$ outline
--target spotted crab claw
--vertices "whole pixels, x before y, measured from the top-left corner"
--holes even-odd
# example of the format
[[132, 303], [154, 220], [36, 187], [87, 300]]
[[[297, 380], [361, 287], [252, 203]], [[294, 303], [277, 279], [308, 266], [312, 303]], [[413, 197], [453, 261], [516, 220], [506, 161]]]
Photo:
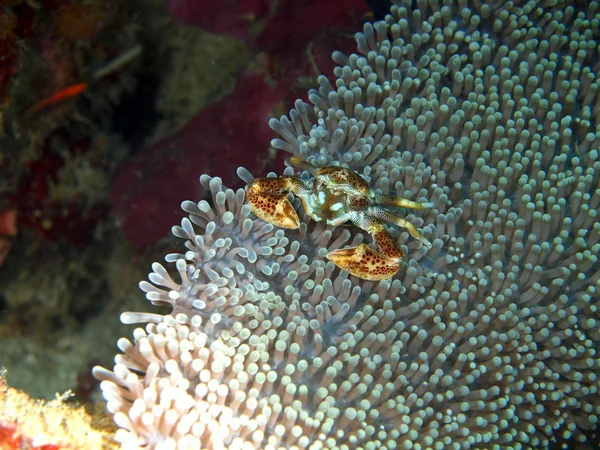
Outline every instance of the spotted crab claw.
[[350, 220], [366, 231], [370, 233], [379, 251], [372, 248], [365, 244], [361, 244], [355, 247], [336, 250], [325, 255], [340, 268], [361, 279], [373, 281], [380, 281], [394, 276], [400, 268], [405, 254], [392, 237], [378, 220], [362, 214], [355, 214]]
[[[329, 253], [325, 256], [340, 268], [361, 279], [372, 281], [380, 281], [394, 276], [400, 268], [402, 258], [390, 258], [365, 244], [361, 244], [355, 247], [337, 250]], [[399, 252], [404, 256], [402, 251]]]
[[298, 229], [300, 225], [300, 221], [296, 212], [287, 197], [287, 192], [293, 192], [302, 187], [301, 182], [294, 177], [279, 177], [277, 178], [260, 178], [255, 180], [248, 189], [247, 194], [247, 201], [251, 208], [253, 213], [259, 218], [278, 227], [288, 229]]

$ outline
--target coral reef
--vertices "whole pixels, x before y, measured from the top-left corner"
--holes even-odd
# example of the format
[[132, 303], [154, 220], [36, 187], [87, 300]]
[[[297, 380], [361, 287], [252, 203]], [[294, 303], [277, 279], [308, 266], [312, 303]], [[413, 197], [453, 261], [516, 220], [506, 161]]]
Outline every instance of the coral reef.
[[[140, 47], [154, 48], [148, 36], [160, 39], [159, 31], [166, 17], [166, 7], [161, 0], [124, 2], [120, 0], [82, 1], [63, 0], [35, 1], [8, 0], [1, 3], [0, 22], [10, 15], [12, 27], [1, 27], [0, 47], [10, 49], [0, 60], [0, 73], [7, 74], [0, 97], [0, 257], [3, 261], [0, 272], [0, 366], [8, 369], [8, 383], [34, 397], [52, 398], [56, 392], [77, 391], [78, 373], [89, 373], [90, 365], [110, 357], [110, 336], [114, 334], [101, 318], [105, 309], [108, 318], [130, 295], [121, 286], [140, 276], [129, 246], [121, 237], [112, 213], [108, 188], [114, 172], [124, 157], [130, 153], [132, 132], [120, 133], [116, 126], [123, 118], [123, 109], [130, 100], [140, 68], [147, 72], [152, 69], [142, 65], [148, 53]], [[86, 83], [88, 88], [77, 96], [64, 96], [68, 89]], [[130, 55], [131, 48], [137, 51], [125, 64], [115, 64], [122, 55]], [[126, 125], [136, 130], [138, 122], [128, 120]]]
[[[389, 229], [409, 258], [396, 279], [373, 283], [353, 278], [323, 258], [329, 251], [361, 243], [366, 237], [355, 229], [323, 226], [302, 213], [300, 230], [280, 230], [252, 216], [243, 189], [226, 189], [221, 179], [202, 174], [199, 181], [211, 200], [182, 203], [187, 216], [172, 233], [185, 241], [186, 251], [165, 257], [176, 276], [156, 262], [148, 281], [139, 285], [153, 305], [170, 305], [171, 314], [132, 312], [121, 314], [123, 324], [147, 323], [134, 331], [134, 340], [120, 339], [114, 370], [93, 369], [119, 429], [115, 437], [126, 448], [404, 448], [539, 449], [555, 441], [584, 442], [597, 426], [600, 403], [598, 310], [600, 274], [600, 178], [598, 106], [599, 58], [597, 45], [598, 1], [576, 7], [570, 2], [451, 2], [398, 0], [385, 20], [367, 25], [356, 36], [357, 54], [334, 53], [336, 82], [320, 76], [318, 89], [309, 92], [310, 105], [299, 99], [289, 114], [268, 123], [279, 136], [271, 145], [319, 166], [338, 164], [356, 171], [381, 193], [434, 202], [434, 209], [405, 215], [433, 245], [428, 251], [402, 230]], [[254, 181], [247, 169], [237, 171], [246, 184]]]
[[0, 447], [4, 450], [20, 450], [24, 449], [39, 450], [56, 450], [83, 449], [106, 450], [116, 448], [111, 438], [112, 428], [111, 424], [107, 421], [102, 422], [98, 419], [93, 419], [91, 415], [82, 408], [69, 403], [69, 393], [58, 397], [54, 400], [46, 402], [33, 400], [26, 395], [7, 386], [4, 379], [5, 374], [0, 371]]
[[[96, 222], [108, 212], [106, 190], [94, 186], [96, 196], [103, 195], [102, 199], [88, 197], [89, 192], [73, 189], [70, 196], [56, 197], [48, 184], [59, 185], [63, 174], [76, 164], [88, 166], [88, 173], [94, 172], [96, 182], [106, 182], [111, 168], [119, 162], [118, 152], [113, 154], [114, 160], [108, 159], [93, 135], [99, 133], [100, 125], [112, 111], [112, 107], [127, 90], [135, 64], [112, 73], [112, 79], [95, 80], [93, 73], [131, 46], [138, 44], [139, 38], [134, 25], [128, 23], [133, 9], [119, 7], [111, 0], [93, 2], [49, 1], [42, 4], [12, 0], [2, 4], [0, 44], [3, 57], [0, 63], [0, 181], [0, 210], [15, 210], [19, 218], [19, 227], [36, 230], [52, 241], [65, 237], [77, 240], [89, 240], [90, 223]], [[86, 92], [86, 103], [72, 100], [81, 92]], [[106, 143], [113, 134], [105, 131], [103, 138]]]

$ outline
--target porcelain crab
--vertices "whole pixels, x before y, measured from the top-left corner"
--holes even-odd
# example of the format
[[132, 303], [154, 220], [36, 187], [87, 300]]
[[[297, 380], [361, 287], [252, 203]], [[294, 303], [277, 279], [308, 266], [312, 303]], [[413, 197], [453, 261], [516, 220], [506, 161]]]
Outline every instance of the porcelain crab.
[[335, 250], [327, 254], [327, 258], [334, 262], [340, 268], [361, 279], [376, 281], [389, 278], [396, 274], [400, 267], [405, 254], [386, 229], [383, 221], [403, 227], [416, 239], [428, 248], [432, 245], [417, 229], [413, 224], [401, 217], [386, 210], [383, 206], [394, 206], [420, 210], [433, 207], [433, 203], [421, 203], [398, 197], [380, 194], [371, 189], [366, 181], [357, 173], [349, 169], [332, 166], [319, 168], [300, 158], [293, 157], [288, 161], [292, 166], [308, 172], [311, 176], [307, 181], [295, 176], [282, 176], [274, 178], [258, 178], [253, 181], [247, 191], [247, 200], [254, 214], [259, 218], [281, 228], [296, 229], [300, 227], [300, 221], [296, 212], [287, 198], [288, 192], [299, 197], [307, 214], [315, 221], [324, 221], [329, 225], [336, 226], [349, 221], [371, 235], [378, 249], [376, 250], [363, 243], [355, 247]]

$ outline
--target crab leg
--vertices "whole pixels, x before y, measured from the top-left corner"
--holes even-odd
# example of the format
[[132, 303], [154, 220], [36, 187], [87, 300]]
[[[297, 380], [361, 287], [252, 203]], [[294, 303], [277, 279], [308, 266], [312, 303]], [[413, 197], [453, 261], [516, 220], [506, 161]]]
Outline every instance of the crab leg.
[[297, 157], [293, 156], [289, 158], [288, 162], [291, 166], [307, 171], [312, 175], [314, 176], [317, 172], [318, 168], [309, 163], [309, 162]]
[[385, 205], [401, 207], [413, 209], [417, 210], [421, 210], [431, 208], [435, 206], [433, 202], [428, 202], [424, 203], [412, 201], [401, 197], [392, 196], [390, 195], [379, 194], [375, 196], [374, 201], [379, 205]]
[[261, 178], [255, 179], [249, 187], [246, 196], [253, 213], [259, 218], [276, 226], [288, 229], [298, 229], [300, 224], [298, 216], [287, 197], [288, 192], [298, 195], [305, 189], [300, 179], [293, 177], [280, 177], [276, 178]]
[[431, 248], [432, 244], [423, 236], [411, 222], [394, 214], [390, 212], [377, 207], [368, 207], [365, 212], [368, 215], [388, 222], [404, 228], [409, 232], [412, 237], [421, 242], [428, 248]]
[[356, 225], [370, 234], [379, 250], [374, 249], [363, 243], [355, 247], [336, 250], [325, 255], [340, 268], [361, 279], [377, 281], [392, 277], [401, 268], [401, 262], [405, 254], [395, 241], [387, 232], [384, 225], [378, 220], [362, 212], [353, 212], [349, 219]]

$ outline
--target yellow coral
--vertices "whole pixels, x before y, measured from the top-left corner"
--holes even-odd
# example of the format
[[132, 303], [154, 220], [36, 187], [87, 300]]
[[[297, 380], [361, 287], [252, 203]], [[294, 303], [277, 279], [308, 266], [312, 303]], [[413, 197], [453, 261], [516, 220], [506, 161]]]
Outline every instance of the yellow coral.
[[49, 401], [45, 401], [32, 399], [24, 393], [15, 389], [8, 387], [5, 380], [6, 371], [2, 371], [0, 375], [0, 449], [23, 448], [23, 444], [29, 445], [33, 448], [52, 445], [58, 448], [79, 449], [92, 449], [105, 450], [117, 448], [112, 442], [114, 427], [111, 420], [102, 413], [100, 408], [91, 416], [83, 407], [64, 402], [71, 396], [70, 392], [63, 394], [57, 394], [56, 399]]

